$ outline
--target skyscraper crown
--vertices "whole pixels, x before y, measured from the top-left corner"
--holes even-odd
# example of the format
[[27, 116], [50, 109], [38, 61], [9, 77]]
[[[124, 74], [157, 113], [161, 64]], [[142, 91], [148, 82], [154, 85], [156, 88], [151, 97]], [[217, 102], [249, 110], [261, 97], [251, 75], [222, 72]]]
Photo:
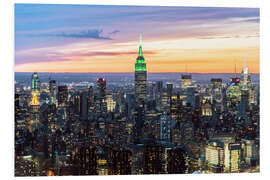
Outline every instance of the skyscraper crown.
[[146, 71], [146, 65], [145, 60], [143, 56], [142, 49], [142, 34], [140, 34], [140, 41], [139, 50], [139, 54], [136, 60], [135, 69], [135, 71]]
[[36, 93], [33, 93], [32, 101], [31, 99], [30, 105], [40, 105], [40, 103], [37, 97]]

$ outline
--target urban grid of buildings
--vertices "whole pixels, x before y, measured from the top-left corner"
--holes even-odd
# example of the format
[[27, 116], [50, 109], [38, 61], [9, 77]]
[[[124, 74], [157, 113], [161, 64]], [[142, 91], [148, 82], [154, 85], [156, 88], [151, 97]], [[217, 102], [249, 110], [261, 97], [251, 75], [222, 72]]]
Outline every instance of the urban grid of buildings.
[[82, 175], [110, 175], [133, 174], [169, 174], [204, 173], [259, 172], [259, 84], [252, 83], [248, 68], [245, 63], [240, 77], [232, 76], [228, 84], [219, 78], [212, 78], [208, 84], [204, 85], [194, 82], [191, 74], [185, 73], [180, 76], [181, 82], [178, 89], [170, 82], [163, 86], [163, 81], [147, 82], [147, 69], [140, 42], [138, 56], [136, 60], [134, 81], [132, 85], [123, 88], [120, 84], [111, 89], [106, 86], [107, 80], [103, 77], [98, 78], [94, 84], [81, 88], [75, 84], [62, 84], [50, 78], [48, 82], [41, 83], [36, 72], [31, 75], [31, 87], [27, 88], [24, 82], [15, 82], [15, 176], [47, 176]]

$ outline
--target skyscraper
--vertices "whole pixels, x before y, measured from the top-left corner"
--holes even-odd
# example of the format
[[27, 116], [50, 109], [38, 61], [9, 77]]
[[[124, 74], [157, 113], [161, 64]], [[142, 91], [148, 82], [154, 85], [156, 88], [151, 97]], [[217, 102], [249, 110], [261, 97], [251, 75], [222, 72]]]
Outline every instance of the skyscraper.
[[88, 100], [87, 97], [87, 91], [84, 91], [80, 93], [80, 119], [82, 120], [86, 120], [88, 119], [88, 115], [87, 100]]
[[223, 110], [223, 102], [222, 85], [222, 79], [218, 78], [212, 78], [211, 81], [211, 87], [213, 102], [215, 109], [216, 112], [222, 112]]
[[56, 81], [54, 80], [50, 80], [49, 83], [50, 98], [50, 104], [56, 104], [57, 102], [57, 90]]
[[39, 115], [40, 111], [40, 103], [38, 99], [36, 94], [34, 92], [33, 95], [32, 99], [30, 103], [30, 127], [31, 125], [30, 129], [33, 131], [38, 128], [39, 124], [40, 114]]
[[142, 53], [142, 47], [141, 43], [142, 39], [142, 35], [140, 35], [140, 39], [139, 54], [136, 60], [135, 69], [135, 91], [136, 101], [138, 105], [145, 103], [146, 99], [146, 84], [147, 76], [146, 65], [145, 60]]
[[40, 95], [40, 80], [39, 80], [37, 72], [35, 72], [32, 74], [31, 83], [31, 89], [32, 97], [34, 93], [37, 95], [38, 98]]
[[241, 89], [246, 89], [244, 90], [250, 89], [251, 85], [251, 78], [249, 73], [248, 72], [248, 67], [246, 65], [246, 58], [244, 59], [244, 63], [243, 70], [241, 76], [241, 83], [240, 81], [241, 85]]
[[188, 87], [192, 85], [192, 75], [185, 74], [187, 75], [183, 74], [181, 77], [181, 87], [182, 91], [185, 91], [187, 88]]
[[102, 113], [106, 113], [107, 111], [106, 94], [106, 79], [104, 78], [98, 78], [97, 81], [97, 86], [98, 92], [97, 97], [96, 104], [95, 108], [96, 106], [95, 112], [99, 114]]
[[64, 106], [67, 104], [68, 98], [68, 89], [66, 85], [62, 85], [64, 86], [58, 86], [58, 104]]
[[187, 98], [188, 94], [187, 92], [188, 88], [192, 86], [192, 75], [184, 74], [181, 77], [181, 88], [183, 101], [183, 105], [186, 106], [187, 104]]
[[167, 94], [169, 98], [170, 100], [173, 93], [173, 84], [171, 83], [167, 83]]
[[170, 142], [171, 134], [171, 119], [169, 115], [169, 114], [166, 113], [165, 115], [165, 113], [161, 115], [160, 118], [160, 140], [161, 140], [165, 141]]
[[88, 106], [87, 104], [88, 108], [88, 116], [90, 116], [90, 118], [91, 118], [94, 112], [94, 106], [95, 108], [94, 101], [95, 101], [93, 86], [91, 86], [93, 85], [89, 86], [88, 93]]

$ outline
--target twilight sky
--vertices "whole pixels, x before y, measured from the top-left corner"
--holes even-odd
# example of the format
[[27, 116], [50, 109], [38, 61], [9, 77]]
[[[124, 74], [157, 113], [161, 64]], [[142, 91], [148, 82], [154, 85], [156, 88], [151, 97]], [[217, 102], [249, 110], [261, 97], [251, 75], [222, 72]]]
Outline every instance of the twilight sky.
[[133, 72], [138, 52], [139, 40], [139, 34], [142, 33], [143, 37], [142, 43], [144, 56], [146, 60], [148, 72], [186, 72], [186, 66], [188, 72], [210, 73], [233, 72], [235, 63], [238, 73], [242, 70], [244, 56], [246, 56], [249, 71], [253, 73], [259, 73], [259, 30], [260, 16], [258, 8], [222, 8], [190, 7], [130, 6], [105, 6], [83, 5], [63, 5], [15, 4], [15, 72], [22, 72]]

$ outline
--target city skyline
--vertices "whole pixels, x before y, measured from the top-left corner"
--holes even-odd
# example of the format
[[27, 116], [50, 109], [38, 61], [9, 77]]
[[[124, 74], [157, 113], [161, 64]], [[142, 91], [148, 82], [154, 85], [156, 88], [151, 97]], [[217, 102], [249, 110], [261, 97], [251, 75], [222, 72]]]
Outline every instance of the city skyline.
[[[143, 34], [142, 46], [147, 65], [147, 72], [153, 73], [158, 72], [179, 72], [202, 73], [234, 73], [236, 64], [236, 72], [241, 73], [244, 57], [246, 57], [250, 73], [259, 73], [259, 8], [215, 8], [175, 7], [100, 6], [60, 5], [39, 5], [15, 4], [15, 72], [113, 72], [133, 72], [134, 65], [139, 45], [139, 33]], [[79, 15], [73, 14], [79, 10]]]

